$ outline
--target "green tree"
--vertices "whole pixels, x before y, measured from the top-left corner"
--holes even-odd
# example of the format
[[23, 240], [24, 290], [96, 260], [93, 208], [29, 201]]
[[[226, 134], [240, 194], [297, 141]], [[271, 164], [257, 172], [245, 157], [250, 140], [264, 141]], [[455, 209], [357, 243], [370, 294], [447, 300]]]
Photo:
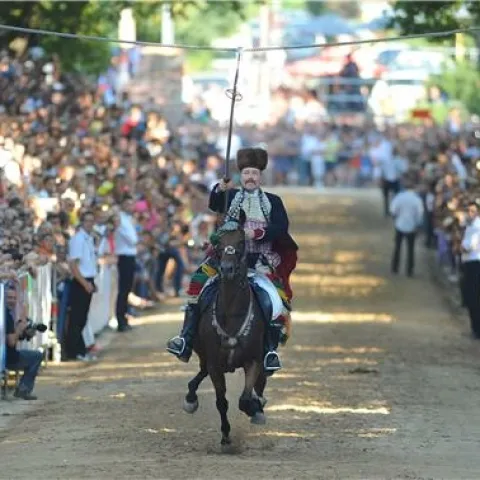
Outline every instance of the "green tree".
[[356, 0], [346, 0], [342, 1], [334, 0], [285, 0], [282, 4], [283, 8], [297, 9], [301, 9], [305, 10], [314, 16], [319, 16], [329, 12], [334, 12], [346, 18], [357, 18], [360, 13], [359, 2]]
[[[37, 28], [65, 33], [76, 33], [84, 35], [102, 36], [116, 38], [118, 22], [121, 10], [127, 7], [133, 8], [134, 16], [137, 22], [137, 37], [142, 40], [159, 41], [161, 29], [161, 9], [162, 1], [141, 2], [137, 1], [66, 1], [43, 0], [35, 2], [22, 2], [6, 1], [0, 2], [0, 23], [30, 28]], [[233, 0], [225, 2], [207, 2], [207, 0], [167, 0], [176, 23], [177, 42], [209, 46], [212, 39], [232, 33], [244, 18], [251, 5], [239, 0]], [[36, 35], [7, 31], [0, 31], [0, 47], [6, 48], [15, 38], [25, 38], [28, 47], [40, 44], [48, 53], [57, 53], [65, 70], [78, 70], [87, 73], [98, 73], [108, 66], [112, 45], [106, 42], [86, 41], [46, 35]]]
[[359, 17], [361, 12], [359, 2], [356, 0], [347, 0], [339, 2], [335, 0], [328, 0], [326, 3], [326, 8], [331, 11], [339, 14], [347, 18], [351, 19], [355, 19]]
[[[251, 2], [235, 0], [220, 2], [213, 2], [205, 0], [198, 0], [186, 2], [182, 0], [176, 0], [170, 3], [172, 13], [175, 24], [175, 39], [176, 43], [204, 46], [210, 46], [212, 41], [217, 38], [227, 36], [235, 32], [243, 21], [258, 11], [258, 6]], [[153, 2], [159, 6], [149, 16], [139, 11], [134, 11], [137, 19], [137, 34], [139, 38], [150, 41], [158, 41], [161, 33], [161, 2]], [[214, 56], [214, 51], [186, 51], [187, 67], [191, 70], [200, 70], [208, 68]]]
[[[428, 33], [469, 27], [478, 25], [480, 21], [480, 2], [472, 0], [428, 1], [421, 1], [397, 0], [394, 6], [395, 15], [393, 23], [400, 28], [402, 34], [413, 34]], [[430, 41], [444, 44], [453, 45], [455, 38], [453, 37], [432, 37]], [[476, 31], [471, 34], [477, 48], [480, 49], [480, 31]], [[459, 15], [461, 8], [468, 16]], [[477, 63], [480, 67], [480, 55]]]
[[[125, 2], [93, 2], [85, 1], [75, 2], [54, 0], [34, 2], [0, 2], [0, 22], [11, 25], [49, 30], [65, 33], [76, 33], [85, 35], [108, 36], [115, 35], [119, 12]], [[96, 73], [105, 67], [108, 62], [110, 54], [110, 47], [108, 43], [86, 41], [75, 39], [67, 39], [50, 35], [25, 34], [12, 31], [7, 31], [0, 38], [0, 46], [7, 47], [13, 39], [21, 37], [25, 39], [27, 47], [38, 45], [42, 46], [48, 53], [55, 53], [60, 57], [64, 70], [80, 69], [88, 73]]]
[[325, 1], [305, 0], [305, 8], [310, 14], [315, 16], [319, 16], [325, 13], [326, 9], [326, 5]]
[[438, 86], [449, 96], [451, 100], [457, 100], [472, 114], [480, 115], [480, 98], [478, 94], [480, 90], [480, 72], [472, 67], [471, 63], [465, 62], [459, 62], [454, 69], [450, 69], [445, 71], [441, 74], [431, 78], [429, 83]]
[[225, 36], [235, 32], [244, 18], [240, 15], [241, 11], [230, 8], [231, 4], [228, 2], [214, 3], [207, 3], [200, 7], [192, 8], [183, 19], [179, 19], [176, 23], [176, 37], [178, 42], [198, 45], [203, 46], [210, 46], [212, 39]]

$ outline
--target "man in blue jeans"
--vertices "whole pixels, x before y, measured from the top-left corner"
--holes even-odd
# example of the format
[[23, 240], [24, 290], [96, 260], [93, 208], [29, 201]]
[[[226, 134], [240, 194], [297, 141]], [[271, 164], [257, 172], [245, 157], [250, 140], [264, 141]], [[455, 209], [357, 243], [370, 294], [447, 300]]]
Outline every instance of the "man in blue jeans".
[[27, 319], [24, 315], [15, 323], [15, 313], [17, 301], [17, 294], [15, 289], [11, 288], [6, 291], [6, 310], [5, 314], [6, 326], [6, 365], [8, 369], [23, 369], [24, 373], [17, 388], [14, 393], [15, 397], [26, 400], [37, 400], [36, 396], [32, 395], [36, 377], [40, 368], [43, 356], [41, 352], [37, 350], [16, 350], [17, 343], [25, 337], [27, 328]]
[[158, 255], [157, 286], [158, 291], [163, 292], [163, 281], [166, 267], [168, 260], [173, 259], [176, 265], [173, 281], [173, 285], [176, 297], [179, 297], [182, 287], [182, 281], [185, 270], [185, 266], [179, 250], [175, 247], [168, 247]]
[[161, 251], [158, 255], [156, 282], [157, 290], [163, 293], [164, 289], [163, 283], [166, 266], [169, 260], [173, 259], [176, 265], [173, 281], [173, 285], [176, 297], [180, 296], [183, 276], [185, 272], [185, 265], [177, 245], [179, 242], [175, 236], [166, 230], [157, 237], [157, 248]]

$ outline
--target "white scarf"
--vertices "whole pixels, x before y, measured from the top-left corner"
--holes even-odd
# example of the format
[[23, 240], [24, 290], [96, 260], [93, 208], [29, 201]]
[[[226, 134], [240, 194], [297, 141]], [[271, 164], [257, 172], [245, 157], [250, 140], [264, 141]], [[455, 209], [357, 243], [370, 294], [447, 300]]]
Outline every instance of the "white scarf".
[[241, 188], [236, 194], [231, 203], [228, 213], [233, 218], [239, 218], [240, 209], [244, 209], [247, 219], [252, 220], [265, 221], [269, 221], [271, 210], [271, 204], [266, 194], [261, 189], [257, 189], [251, 192]]

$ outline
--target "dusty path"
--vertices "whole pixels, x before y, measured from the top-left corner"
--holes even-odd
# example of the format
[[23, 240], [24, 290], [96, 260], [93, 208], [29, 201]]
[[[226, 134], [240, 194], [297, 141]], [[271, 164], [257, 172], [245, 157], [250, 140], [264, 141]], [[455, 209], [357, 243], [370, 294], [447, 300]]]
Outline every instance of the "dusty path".
[[[296, 295], [293, 339], [282, 352], [285, 368], [269, 382], [268, 426], [254, 428], [236, 407], [242, 381], [238, 374], [229, 379], [230, 414], [236, 446], [234, 456], [219, 453], [219, 422], [209, 381], [201, 389], [200, 410], [190, 417], [180, 409], [188, 378], [195, 372], [195, 363], [184, 366], [163, 352], [164, 340], [177, 331], [180, 315], [177, 304], [169, 312], [142, 319], [142, 325], [128, 336], [116, 337], [100, 363], [83, 368], [69, 366], [51, 367], [42, 375], [37, 391], [44, 401], [28, 413], [8, 416], [9, 426], [0, 431], [0, 479], [77, 479], [192, 478], [213, 479], [316, 478], [334, 479], [474, 479], [480, 477], [480, 346], [465, 334], [469, 330], [451, 317], [437, 289], [430, 283], [420, 258], [417, 278], [391, 277], [388, 270], [391, 242], [390, 224], [381, 217], [378, 192], [363, 191], [312, 195], [290, 195], [288, 203], [296, 239], [303, 249], [294, 282]], [[2, 403], [0, 409], [5, 413], [12, 405]]]

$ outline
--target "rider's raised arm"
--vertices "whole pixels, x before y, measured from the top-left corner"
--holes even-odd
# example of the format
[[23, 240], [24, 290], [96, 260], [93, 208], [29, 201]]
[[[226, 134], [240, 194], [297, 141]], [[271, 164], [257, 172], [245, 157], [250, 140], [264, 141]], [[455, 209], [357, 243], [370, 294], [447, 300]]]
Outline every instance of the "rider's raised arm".
[[[216, 184], [211, 191], [209, 201], [208, 208], [214, 212], [223, 213], [225, 208], [225, 192], [219, 189], [219, 184]], [[238, 190], [236, 189], [227, 190], [229, 197], [229, 205]]]
[[210, 193], [208, 208], [213, 211], [219, 213], [223, 212], [224, 206], [225, 197], [225, 192], [221, 191], [218, 182], [213, 188]]

